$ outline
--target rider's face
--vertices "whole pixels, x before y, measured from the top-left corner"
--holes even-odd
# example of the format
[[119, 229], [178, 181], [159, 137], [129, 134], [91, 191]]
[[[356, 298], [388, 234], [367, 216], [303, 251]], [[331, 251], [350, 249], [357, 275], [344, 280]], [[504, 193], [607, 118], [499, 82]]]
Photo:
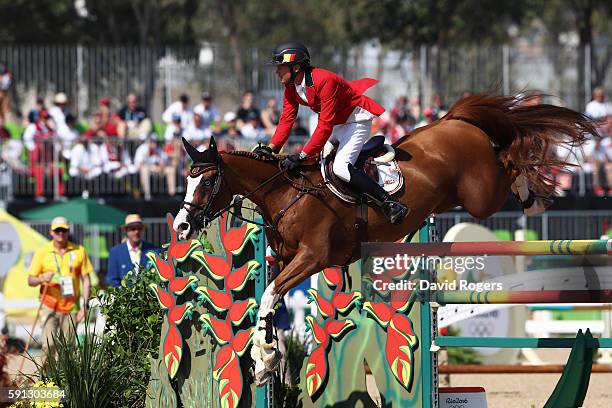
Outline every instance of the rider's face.
[[284, 85], [288, 83], [290, 81], [291, 73], [289, 66], [285, 64], [281, 64], [276, 66], [276, 73], [279, 78], [280, 82]]

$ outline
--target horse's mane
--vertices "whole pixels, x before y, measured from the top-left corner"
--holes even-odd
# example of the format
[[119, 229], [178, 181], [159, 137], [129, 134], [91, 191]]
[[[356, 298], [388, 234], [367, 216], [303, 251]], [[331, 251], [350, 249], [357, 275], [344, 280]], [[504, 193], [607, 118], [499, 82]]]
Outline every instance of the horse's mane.
[[271, 156], [261, 155], [248, 151], [244, 151], [234, 150], [236, 151], [222, 152], [228, 155], [244, 157], [258, 161], [268, 163], [277, 163], [279, 160], [279, 156]]

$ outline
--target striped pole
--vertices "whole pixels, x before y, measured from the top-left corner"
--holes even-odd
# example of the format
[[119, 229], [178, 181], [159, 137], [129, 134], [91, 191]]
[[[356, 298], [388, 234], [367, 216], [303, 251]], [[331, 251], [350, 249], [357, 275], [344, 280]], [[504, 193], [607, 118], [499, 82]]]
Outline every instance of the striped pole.
[[517, 256], [524, 255], [528, 256], [541, 255], [612, 255], [612, 239], [606, 240], [554, 240], [532, 241], [499, 241], [465, 242], [398, 244], [385, 244], [381, 245], [382, 252], [392, 250], [397, 254], [412, 256], [482, 256], [486, 255], [495, 256]]
[[440, 291], [436, 291], [434, 295], [436, 302], [443, 305], [450, 304], [507, 304], [560, 303], [603, 303], [612, 302], [612, 289], [587, 289], [583, 290], [553, 290], [531, 291]]

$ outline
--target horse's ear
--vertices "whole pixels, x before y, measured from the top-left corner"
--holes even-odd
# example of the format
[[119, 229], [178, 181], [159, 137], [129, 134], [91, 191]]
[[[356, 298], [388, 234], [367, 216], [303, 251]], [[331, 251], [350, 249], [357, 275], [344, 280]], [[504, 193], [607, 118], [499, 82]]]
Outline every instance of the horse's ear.
[[214, 136], [211, 136], [210, 138], [208, 151], [211, 158], [213, 158], [216, 163], [218, 160], [218, 154], [217, 145]]
[[202, 153], [200, 152], [194, 147], [183, 137], [182, 140], [184, 146], [187, 153], [191, 159], [194, 163], [198, 162], [202, 162]]

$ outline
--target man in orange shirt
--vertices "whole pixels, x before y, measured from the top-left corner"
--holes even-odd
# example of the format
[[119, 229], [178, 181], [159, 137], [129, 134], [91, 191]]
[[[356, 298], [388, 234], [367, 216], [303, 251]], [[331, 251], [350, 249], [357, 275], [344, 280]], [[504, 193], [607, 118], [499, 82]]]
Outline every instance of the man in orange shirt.
[[[69, 241], [70, 225], [65, 217], [55, 217], [52, 222], [50, 231], [52, 241], [36, 252], [29, 270], [28, 283], [31, 287], [41, 285], [42, 299], [41, 319], [43, 332], [42, 345], [44, 350], [53, 346], [53, 334], [57, 335], [59, 330], [67, 333], [71, 325], [71, 314], [76, 325], [82, 321], [86, 315], [87, 303], [90, 293], [90, 274], [94, 271], [88, 255], [83, 247]], [[80, 304], [80, 292], [81, 280], [83, 285], [84, 308]]]

